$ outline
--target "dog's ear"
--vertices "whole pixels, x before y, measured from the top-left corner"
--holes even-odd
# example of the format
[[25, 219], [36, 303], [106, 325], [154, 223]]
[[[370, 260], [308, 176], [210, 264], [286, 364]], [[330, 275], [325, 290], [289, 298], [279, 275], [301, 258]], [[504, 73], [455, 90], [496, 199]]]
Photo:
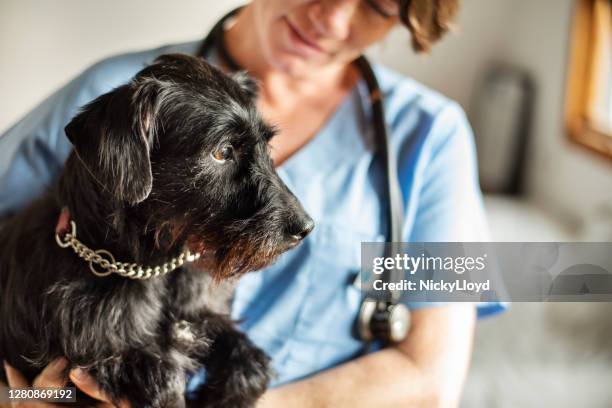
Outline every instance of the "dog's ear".
[[238, 83], [242, 90], [246, 92], [250, 99], [255, 100], [259, 92], [259, 83], [250, 75], [245, 71], [239, 71], [232, 74], [232, 79]]
[[77, 155], [89, 172], [101, 186], [119, 200], [134, 205], [144, 200], [151, 192], [153, 179], [150, 158], [150, 151], [155, 124], [156, 106], [156, 87], [151, 82], [143, 81], [137, 83], [133, 81], [97, 98], [82, 109], [65, 128], [65, 133], [74, 147]]

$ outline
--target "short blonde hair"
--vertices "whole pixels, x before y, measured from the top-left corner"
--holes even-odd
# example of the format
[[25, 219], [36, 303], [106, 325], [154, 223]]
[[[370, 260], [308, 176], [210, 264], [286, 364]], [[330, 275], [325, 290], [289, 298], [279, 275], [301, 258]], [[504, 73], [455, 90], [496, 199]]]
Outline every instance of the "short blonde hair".
[[430, 50], [432, 44], [442, 38], [444, 34], [453, 29], [453, 22], [458, 12], [461, 0], [400, 0], [400, 20], [407, 26], [411, 33], [412, 39], [412, 47], [417, 52], [426, 52]]

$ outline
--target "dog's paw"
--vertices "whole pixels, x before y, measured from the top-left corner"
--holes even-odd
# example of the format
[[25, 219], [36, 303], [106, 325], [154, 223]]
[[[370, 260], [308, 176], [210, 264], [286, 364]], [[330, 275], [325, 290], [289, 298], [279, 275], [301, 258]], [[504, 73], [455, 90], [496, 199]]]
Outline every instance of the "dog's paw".
[[235, 332], [227, 343], [217, 343], [218, 347], [206, 366], [207, 373], [206, 384], [201, 393], [205, 407], [222, 407], [245, 408], [254, 407], [257, 401], [267, 389], [271, 377], [270, 358], [260, 349], [253, 344], [244, 334]]
[[257, 400], [266, 390], [269, 384], [271, 377], [270, 357], [246, 338], [239, 343], [233, 353], [236, 359], [240, 361], [238, 369], [233, 372], [229, 379], [233, 389], [231, 393], [238, 396], [244, 407], [249, 407], [254, 405]]

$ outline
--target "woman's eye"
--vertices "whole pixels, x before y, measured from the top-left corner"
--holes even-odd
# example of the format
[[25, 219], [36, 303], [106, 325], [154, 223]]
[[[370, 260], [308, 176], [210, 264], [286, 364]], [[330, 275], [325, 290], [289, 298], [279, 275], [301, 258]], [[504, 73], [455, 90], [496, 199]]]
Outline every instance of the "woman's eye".
[[217, 162], [219, 163], [223, 163], [228, 160], [231, 160], [233, 157], [233, 147], [230, 145], [225, 145], [211, 153], [211, 157]]
[[364, 0], [370, 8], [374, 10], [378, 14], [386, 18], [390, 18], [399, 15], [399, 0]]

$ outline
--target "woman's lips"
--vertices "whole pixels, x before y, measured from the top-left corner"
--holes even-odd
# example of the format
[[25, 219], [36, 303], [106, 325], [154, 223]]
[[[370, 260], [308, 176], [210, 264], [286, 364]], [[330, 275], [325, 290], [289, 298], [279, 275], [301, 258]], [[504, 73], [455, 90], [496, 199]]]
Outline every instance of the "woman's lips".
[[312, 40], [307, 37], [296, 25], [292, 24], [290, 20], [286, 17], [283, 17], [288, 27], [291, 41], [296, 49], [302, 53], [313, 54], [318, 54], [326, 52], [318, 45]]

